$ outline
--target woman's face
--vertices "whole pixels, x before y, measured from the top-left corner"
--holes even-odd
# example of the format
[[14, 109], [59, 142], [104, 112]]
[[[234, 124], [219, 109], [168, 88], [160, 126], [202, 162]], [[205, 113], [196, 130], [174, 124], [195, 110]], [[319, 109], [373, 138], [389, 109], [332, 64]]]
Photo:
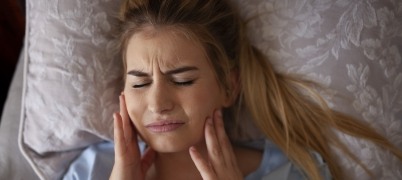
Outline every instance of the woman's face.
[[204, 50], [200, 44], [188, 39], [181, 33], [172, 29], [164, 29], [156, 31], [151, 28], [148, 30], [144, 30], [133, 35], [128, 42], [126, 58], [127, 67], [125, 87], [124, 91], [125, 95], [128, 113], [137, 130], [145, 142], [158, 152], [176, 152], [186, 150], [191, 146], [203, 142], [204, 132], [204, 124], [207, 117], [211, 117], [214, 110], [225, 105], [227, 100], [225, 94], [218, 84], [213, 68], [208, 59]]

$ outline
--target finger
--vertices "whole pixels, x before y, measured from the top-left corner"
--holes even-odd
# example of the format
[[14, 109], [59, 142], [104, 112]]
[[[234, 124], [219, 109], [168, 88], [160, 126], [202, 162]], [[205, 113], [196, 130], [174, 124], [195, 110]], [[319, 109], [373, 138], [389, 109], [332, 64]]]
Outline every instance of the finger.
[[156, 154], [154, 150], [151, 148], [147, 148], [145, 151], [143, 156], [141, 160], [141, 165], [143, 166], [141, 166], [143, 174], [147, 174], [146, 173], [152, 165], [155, 159]]
[[209, 159], [212, 164], [212, 166], [215, 170], [216, 172], [217, 168], [225, 167], [226, 166], [225, 163], [224, 158], [222, 154], [222, 149], [218, 141], [215, 130], [212, 118], [207, 118], [206, 124], [205, 127], [205, 139], [207, 147]]
[[120, 104], [120, 113], [122, 118], [124, 135], [125, 137], [125, 142], [127, 150], [126, 151], [131, 154], [136, 158], [134, 159], [140, 159], [140, 152], [138, 144], [137, 135], [135, 128], [130, 119], [127, 111], [127, 107], [126, 106], [124, 93], [122, 92], [123, 93], [119, 96]]
[[237, 163], [231, 144], [225, 131], [222, 114], [220, 110], [218, 110], [214, 112], [214, 125], [215, 131], [217, 135], [218, 142], [221, 148], [224, 159], [226, 164], [229, 165], [229, 164], [238, 166], [237, 165]]
[[119, 97], [120, 103], [120, 113], [122, 116], [122, 118], [129, 120], [129, 116], [127, 110], [125, 99], [125, 95], [123, 94], [122, 93]]
[[129, 118], [125, 101], [125, 97], [123, 94], [119, 96], [120, 106], [120, 114], [122, 118], [123, 122], [124, 135], [127, 142], [128, 143], [134, 139], [133, 136], [133, 130], [132, 123], [131, 123]]
[[215, 173], [208, 163], [201, 155], [197, 150], [196, 148], [192, 146], [192, 147], [189, 148], [190, 155], [196, 167], [200, 173], [202, 177], [202, 179], [206, 180], [211, 179], [217, 179], [214, 177], [216, 177]]
[[123, 157], [126, 151], [125, 139], [124, 136], [122, 124], [121, 118], [119, 114], [118, 113], [114, 113], [113, 115], [114, 121], [114, 135], [115, 151], [116, 153], [115, 158], [117, 161], [119, 157], [120, 158]]

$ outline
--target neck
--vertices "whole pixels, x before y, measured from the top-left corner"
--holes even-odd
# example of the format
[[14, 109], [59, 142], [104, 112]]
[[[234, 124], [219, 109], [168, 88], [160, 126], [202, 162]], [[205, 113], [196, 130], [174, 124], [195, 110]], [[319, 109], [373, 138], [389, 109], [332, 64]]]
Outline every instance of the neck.
[[[202, 178], [191, 157], [188, 148], [184, 150], [179, 152], [169, 153], [165, 153], [157, 152], [155, 160], [153, 165], [147, 173], [146, 179], [157, 180], [175, 180], [202, 179]], [[263, 153], [261, 151], [245, 148], [233, 146], [234, 153], [236, 157], [237, 163], [243, 175], [247, 175], [253, 172], [260, 166], [262, 158]], [[205, 142], [203, 142], [196, 146], [197, 149], [201, 154], [206, 161], [208, 158], [208, 154]]]
[[[184, 150], [177, 152], [169, 153], [165, 153], [157, 152], [156, 158], [153, 166], [148, 174], [149, 179], [159, 179], [168, 180], [173, 179], [177, 180], [184, 179], [202, 179], [199, 172], [190, 156], [188, 148]], [[204, 158], [207, 159], [207, 151], [206, 146], [204, 142], [196, 146], [197, 150], [201, 153]]]

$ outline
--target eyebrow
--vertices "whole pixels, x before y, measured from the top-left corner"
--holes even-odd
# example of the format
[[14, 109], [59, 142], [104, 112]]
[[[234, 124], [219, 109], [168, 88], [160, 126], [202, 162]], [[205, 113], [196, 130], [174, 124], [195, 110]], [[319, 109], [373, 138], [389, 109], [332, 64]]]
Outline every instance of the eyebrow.
[[198, 70], [198, 68], [193, 66], [183, 66], [185, 67], [181, 67], [171, 70], [170, 70], [164, 73], [164, 74], [168, 75], [177, 74], [189, 71], [193, 71]]
[[[185, 67], [181, 67], [174, 69], [170, 70], [162, 74], [169, 75], [170, 75], [182, 73], [190, 71], [193, 71], [200, 70], [196, 67], [192, 66], [183, 66]], [[127, 74], [139, 77], [145, 77], [149, 76], [149, 74], [139, 70], [130, 70]]]
[[131, 70], [126, 74], [140, 77], [146, 77], [150, 75], [146, 73], [138, 70]]

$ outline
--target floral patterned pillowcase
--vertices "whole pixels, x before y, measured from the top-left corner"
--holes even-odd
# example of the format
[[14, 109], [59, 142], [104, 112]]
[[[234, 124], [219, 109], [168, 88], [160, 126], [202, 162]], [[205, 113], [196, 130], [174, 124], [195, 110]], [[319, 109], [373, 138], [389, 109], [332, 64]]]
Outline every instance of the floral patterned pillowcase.
[[115, 16], [119, 8], [119, 1], [99, 0], [86, 0], [80, 1], [60, 0], [56, 1], [38, 0], [27, 0], [27, 24], [23, 99], [20, 135], [20, 146], [23, 153], [39, 176], [45, 179], [58, 179], [72, 160], [80, 153], [82, 148], [94, 143], [112, 139], [113, 131], [112, 112], [118, 110], [118, 95], [121, 88], [121, 63], [113, 51], [114, 46], [111, 32], [116, 22]]

